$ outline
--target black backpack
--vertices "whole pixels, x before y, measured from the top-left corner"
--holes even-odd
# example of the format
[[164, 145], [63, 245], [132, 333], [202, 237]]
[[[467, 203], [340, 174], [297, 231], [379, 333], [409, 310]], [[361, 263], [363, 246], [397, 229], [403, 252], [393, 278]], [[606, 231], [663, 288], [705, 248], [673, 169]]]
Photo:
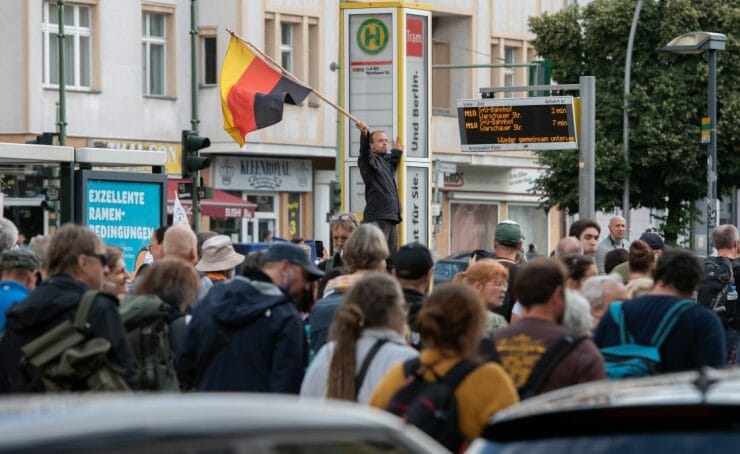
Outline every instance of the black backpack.
[[174, 365], [174, 357], [170, 343], [167, 304], [155, 295], [135, 295], [123, 301], [118, 309], [125, 328], [131, 348], [139, 367], [140, 386], [142, 390], [176, 392], [180, 390], [177, 374]]
[[714, 311], [726, 323], [732, 322], [735, 316], [736, 308], [736, 302], [734, 301], [728, 304], [728, 295], [730, 288], [735, 282], [732, 264], [729, 259], [722, 257], [708, 257], [703, 259], [704, 273], [704, 279], [698, 292], [697, 299], [698, 303]]
[[[440, 377], [430, 368], [421, 364], [419, 357], [403, 362], [403, 368], [406, 384], [396, 392], [388, 405], [387, 410], [405, 420], [408, 424], [412, 424], [436, 440], [450, 451], [454, 452], [459, 451], [465, 441], [465, 437], [460, 432], [458, 420], [458, 407], [454, 393], [456, 388], [467, 375], [475, 369], [477, 365], [465, 359], [460, 361], [447, 372], [444, 376]], [[427, 370], [432, 372], [435, 376], [436, 381], [426, 381], [423, 376]]]

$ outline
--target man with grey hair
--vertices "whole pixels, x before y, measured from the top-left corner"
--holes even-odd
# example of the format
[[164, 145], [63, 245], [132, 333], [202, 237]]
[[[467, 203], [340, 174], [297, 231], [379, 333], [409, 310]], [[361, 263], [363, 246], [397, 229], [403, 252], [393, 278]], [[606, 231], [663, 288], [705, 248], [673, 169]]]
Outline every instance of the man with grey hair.
[[14, 248], [16, 246], [18, 238], [18, 230], [14, 223], [6, 218], [2, 217], [0, 220], [0, 252]]
[[[162, 244], [163, 248], [164, 257], [175, 257], [181, 259], [190, 264], [194, 267], [198, 261], [198, 237], [188, 224], [178, 224], [170, 227], [166, 230]], [[206, 294], [213, 284], [211, 280], [203, 274], [200, 278], [198, 301]]]
[[627, 225], [625, 219], [621, 216], [615, 216], [610, 219], [608, 226], [609, 233], [608, 233], [598, 246], [595, 256], [596, 263], [600, 274], [606, 274], [604, 268], [604, 260], [607, 253], [612, 250], [619, 249], [628, 249], [629, 244], [626, 240]]
[[610, 274], [590, 277], [585, 281], [580, 290], [583, 295], [588, 301], [590, 305], [592, 318], [594, 327], [598, 325], [603, 315], [607, 310], [610, 304], [614, 301], [627, 299], [626, 289], [618, 275]]

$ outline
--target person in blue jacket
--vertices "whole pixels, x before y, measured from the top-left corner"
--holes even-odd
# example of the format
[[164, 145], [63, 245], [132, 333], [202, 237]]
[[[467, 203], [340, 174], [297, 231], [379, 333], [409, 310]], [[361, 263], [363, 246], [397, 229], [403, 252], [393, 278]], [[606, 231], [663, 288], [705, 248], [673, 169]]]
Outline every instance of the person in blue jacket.
[[[691, 300], [703, 277], [701, 262], [689, 252], [675, 249], [662, 253], [653, 272], [655, 288], [647, 294], [637, 297], [622, 304], [626, 326], [638, 344], [648, 345], [662, 318], [670, 308], [684, 300]], [[727, 357], [724, 339], [724, 330], [718, 316], [706, 307], [697, 304], [681, 315], [660, 349], [661, 363], [660, 372], [672, 372], [697, 369], [703, 366], [720, 368], [725, 366]], [[620, 344], [620, 332], [617, 324], [608, 312], [602, 318], [594, 336], [594, 342], [601, 348]]]
[[5, 250], [0, 256], [0, 332], [5, 328], [6, 313], [10, 306], [25, 299], [35, 287], [41, 263], [36, 254], [27, 249], [19, 249]]
[[176, 363], [181, 386], [185, 389], [196, 389], [200, 391], [239, 391], [298, 394], [307, 364], [308, 348], [303, 322], [296, 304], [310, 287], [309, 282], [319, 278], [324, 274], [311, 263], [306, 253], [298, 246], [288, 243], [275, 243], [264, 254], [261, 267], [256, 270], [247, 270], [244, 276], [239, 276], [211, 289], [196, 307], [184, 344]]

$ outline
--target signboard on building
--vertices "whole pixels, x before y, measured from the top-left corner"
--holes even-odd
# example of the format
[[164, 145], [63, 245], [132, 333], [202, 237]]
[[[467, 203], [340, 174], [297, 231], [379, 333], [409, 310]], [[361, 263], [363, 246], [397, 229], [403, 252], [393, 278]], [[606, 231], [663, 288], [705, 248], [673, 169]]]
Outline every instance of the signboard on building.
[[167, 178], [162, 174], [146, 174], [126, 172], [101, 172], [89, 170], [78, 170], [76, 176], [77, 222], [87, 226], [99, 236], [104, 244], [116, 245], [122, 249], [125, 263], [128, 270], [133, 271], [137, 253], [142, 248], [148, 245], [153, 231], [166, 223], [166, 200]]
[[462, 152], [478, 152], [524, 150], [561, 150], [578, 148], [573, 96], [554, 96], [549, 97], [515, 98], [502, 98], [467, 100], [458, 100], [457, 105], [459, 127]]
[[311, 160], [264, 157], [216, 156], [212, 161], [214, 187], [226, 190], [299, 192], [311, 192], [313, 185], [313, 169]]
[[93, 148], [104, 148], [118, 150], [137, 150], [160, 151], [164, 151], [166, 155], [165, 172], [168, 174], [177, 175], [181, 175], [181, 149], [182, 147], [180, 143], [155, 142], [145, 142], [118, 140], [98, 139], [89, 139], [89, 146]]
[[301, 214], [300, 205], [300, 193], [290, 193], [288, 196], [288, 233], [290, 238], [292, 238], [300, 235], [301, 226], [300, 223]]

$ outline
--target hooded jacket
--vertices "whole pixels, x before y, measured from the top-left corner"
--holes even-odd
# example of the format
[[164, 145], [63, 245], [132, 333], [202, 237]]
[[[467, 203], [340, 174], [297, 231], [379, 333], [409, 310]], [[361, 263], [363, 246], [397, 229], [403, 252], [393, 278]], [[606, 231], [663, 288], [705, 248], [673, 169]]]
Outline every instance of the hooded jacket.
[[202, 391], [238, 391], [288, 393], [298, 394], [307, 362], [307, 343], [302, 320], [293, 301], [263, 273], [255, 272], [250, 279], [239, 276], [230, 281], [212, 287], [208, 294], [198, 303], [189, 326], [183, 349], [177, 359], [176, 364], [180, 381], [185, 389], [192, 388]]
[[[57, 274], [38, 285], [25, 301], [12, 306], [8, 311], [5, 333], [0, 344], [0, 390], [4, 392], [26, 391], [26, 385], [20, 371], [21, 347], [52, 329], [65, 320], [73, 320], [79, 303], [87, 287], [69, 275]], [[135, 361], [117, 307], [118, 302], [116, 298], [100, 292], [94, 300], [88, 317], [92, 337], [101, 337], [106, 339], [112, 344], [107, 359], [124, 370], [123, 377], [132, 389], [138, 388], [138, 377]]]

